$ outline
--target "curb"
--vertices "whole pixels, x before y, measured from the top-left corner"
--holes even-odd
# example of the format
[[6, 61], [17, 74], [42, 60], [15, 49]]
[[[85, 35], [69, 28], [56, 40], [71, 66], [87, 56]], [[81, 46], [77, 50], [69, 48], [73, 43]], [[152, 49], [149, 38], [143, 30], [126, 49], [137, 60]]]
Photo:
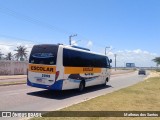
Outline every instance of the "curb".
[[0, 80], [12, 79], [23, 79], [24, 78], [25, 79], [27, 77], [24, 77], [20, 78], [7, 78], [1, 79], [0, 77]]
[[16, 83], [10, 83], [6, 84], [8, 83], [4, 84], [0, 84], [0, 86], [4, 86], [15, 85], [26, 84], [26, 82], [22, 82], [18, 83], [14, 82]]

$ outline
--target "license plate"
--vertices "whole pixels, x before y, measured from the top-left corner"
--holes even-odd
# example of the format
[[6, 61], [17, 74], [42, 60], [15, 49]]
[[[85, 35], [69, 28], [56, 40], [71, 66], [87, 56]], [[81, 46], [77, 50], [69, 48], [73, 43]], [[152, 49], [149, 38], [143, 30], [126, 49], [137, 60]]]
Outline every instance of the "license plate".
[[37, 79], [37, 82], [42, 82], [42, 79]]

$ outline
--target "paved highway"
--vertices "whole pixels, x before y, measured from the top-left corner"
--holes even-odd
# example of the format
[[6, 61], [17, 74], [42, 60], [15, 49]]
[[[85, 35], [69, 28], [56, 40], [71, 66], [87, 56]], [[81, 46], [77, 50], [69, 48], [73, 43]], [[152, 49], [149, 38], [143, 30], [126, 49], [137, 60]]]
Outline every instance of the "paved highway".
[[107, 87], [99, 86], [97, 86], [86, 88], [85, 92], [81, 93], [80, 93], [75, 90], [71, 90], [60, 92], [50, 91], [42, 89], [30, 87], [24, 84], [20, 85], [5, 86], [1, 86], [0, 89], [0, 111], [48, 111], [60, 109], [70, 105], [78, 103], [95, 97], [109, 93], [132, 85], [137, 83], [143, 80], [146, 76], [136, 74], [138, 73], [136, 72], [130, 72], [132, 73], [120, 74], [112, 75]]

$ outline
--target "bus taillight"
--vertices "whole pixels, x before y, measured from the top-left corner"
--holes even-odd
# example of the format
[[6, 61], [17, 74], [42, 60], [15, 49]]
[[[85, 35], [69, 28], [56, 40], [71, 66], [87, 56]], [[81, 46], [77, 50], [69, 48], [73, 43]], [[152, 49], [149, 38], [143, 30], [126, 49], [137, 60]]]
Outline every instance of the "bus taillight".
[[55, 77], [55, 81], [56, 81], [58, 77], [60, 72], [58, 71], [56, 71]]

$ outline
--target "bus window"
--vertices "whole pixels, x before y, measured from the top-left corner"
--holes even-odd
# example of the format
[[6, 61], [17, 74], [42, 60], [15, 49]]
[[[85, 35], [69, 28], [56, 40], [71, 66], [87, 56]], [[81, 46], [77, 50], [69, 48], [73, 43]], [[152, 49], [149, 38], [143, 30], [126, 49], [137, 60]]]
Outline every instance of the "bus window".
[[85, 53], [85, 52], [78, 51], [67, 49], [64, 48], [63, 51], [63, 65], [65, 66], [80, 67], [93, 67], [106, 68], [106, 63], [107, 65], [106, 58], [105, 56], [97, 55], [89, 53]]
[[36, 64], [41, 64], [52, 65], [56, 65], [57, 54], [58, 50], [58, 45], [35, 45], [32, 50], [30, 56], [29, 63]]

